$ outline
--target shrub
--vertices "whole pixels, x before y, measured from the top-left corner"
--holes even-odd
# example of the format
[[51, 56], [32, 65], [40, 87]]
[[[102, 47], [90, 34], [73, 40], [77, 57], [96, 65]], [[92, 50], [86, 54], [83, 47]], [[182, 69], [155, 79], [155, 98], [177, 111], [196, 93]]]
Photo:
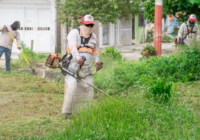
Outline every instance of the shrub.
[[179, 29], [179, 27], [178, 26], [174, 26], [173, 30], [171, 34], [172, 35], [175, 37], [176, 36], [177, 36]]
[[110, 47], [105, 47], [105, 51], [100, 54], [100, 55], [108, 57], [112, 57], [114, 59], [121, 60], [123, 56], [122, 57], [121, 51], [117, 50], [114, 46]]
[[[48, 55], [46, 54], [38, 54], [36, 53], [32, 50], [25, 46], [27, 45], [23, 42], [21, 43], [22, 47], [22, 51], [24, 55], [28, 61], [32, 66], [35, 66], [36, 61], [37, 62], [41, 62], [45, 63], [46, 58], [47, 60]], [[21, 69], [29, 68], [29, 66], [28, 66], [26, 61], [22, 55], [21, 53], [18, 55], [19, 59], [15, 61], [11, 60], [11, 67], [14, 68], [23, 68]]]
[[[38, 56], [37, 53], [33, 52], [33, 50], [32, 50], [25, 46], [27, 45], [23, 42], [21, 43], [22, 49], [22, 51], [25, 56], [29, 62], [34, 62], [38, 60]], [[25, 61], [24, 57], [20, 54], [17, 56], [19, 56], [19, 60], [25, 62]]]
[[149, 42], [152, 42], [154, 37], [154, 28], [151, 28], [151, 29], [147, 31], [147, 40], [145, 41]]
[[146, 58], [149, 58], [149, 56], [155, 56], [156, 54], [156, 49], [150, 44], [146, 44], [148, 45], [144, 46], [143, 50], [141, 52], [142, 56]]
[[182, 82], [200, 80], [200, 51], [197, 46], [200, 46], [197, 44], [194, 46], [190, 47], [182, 48], [178, 54], [175, 54], [168, 57], [164, 56], [156, 57], [150, 57], [150, 59], [141, 59], [138, 63], [134, 64], [131, 63], [126, 61], [116, 62], [114, 66], [109, 71], [105, 71], [104, 75], [107, 75], [107, 77], [100, 78], [100, 76], [96, 76], [94, 81], [96, 86], [100, 88], [105, 90], [107, 93], [119, 95], [125, 93], [125, 95], [129, 91], [135, 87], [144, 88], [149, 85], [149, 84], [152, 80], [156, 80], [159, 78], [163, 78], [169, 81], [175, 82], [182, 81]]

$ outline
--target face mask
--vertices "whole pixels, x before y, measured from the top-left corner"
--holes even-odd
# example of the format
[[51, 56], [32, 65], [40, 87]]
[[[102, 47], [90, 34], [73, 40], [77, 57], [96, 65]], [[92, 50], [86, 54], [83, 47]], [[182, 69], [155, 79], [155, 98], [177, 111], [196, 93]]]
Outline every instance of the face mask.
[[85, 37], [83, 38], [88, 38], [92, 32], [92, 28], [90, 27], [84, 26], [86, 25], [81, 25], [80, 30], [80, 36]]
[[12, 24], [11, 26], [12, 30], [16, 31], [18, 29]]
[[195, 23], [191, 23], [191, 21], [189, 21], [189, 25], [190, 27], [194, 26]]

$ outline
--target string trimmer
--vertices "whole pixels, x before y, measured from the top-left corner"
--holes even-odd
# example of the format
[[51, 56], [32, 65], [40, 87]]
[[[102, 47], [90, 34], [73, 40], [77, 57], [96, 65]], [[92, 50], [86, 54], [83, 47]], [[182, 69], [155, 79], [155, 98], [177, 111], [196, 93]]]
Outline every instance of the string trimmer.
[[[77, 79], [83, 82], [92, 87], [98, 91], [111, 98], [114, 100], [117, 100], [103, 91], [99, 89], [91, 84], [84, 80], [82, 79], [87, 76], [89, 76], [87, 75], [83, 77], [78, 76], [73, 73], [66, 68], [60, 65], [59, 62], [62, 62], [67, 55], [66, 55], [61, 59], [62, 58], [58, 57], [58, 54], [50, 54], [47, 59], [45, 65], [50, 68], [60, 68], [61, 70], [62, 71], [63, 71]], [[104, 64], [101, 62], [99, 66], [97, 68], [95, 73], [91, 74], [88, 74], [91, 75], [97, 74], [96, 73], [99, 69], [100, 66]], [[81, 58], [85, 61], [87, 59], [84, 57]]]

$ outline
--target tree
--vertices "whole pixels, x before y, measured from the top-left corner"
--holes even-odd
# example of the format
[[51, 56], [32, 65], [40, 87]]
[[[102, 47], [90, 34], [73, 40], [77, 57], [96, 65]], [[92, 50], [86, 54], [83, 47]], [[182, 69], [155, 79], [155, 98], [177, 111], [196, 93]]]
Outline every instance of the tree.
[[[181, 14], [179, 14], [179, 20], [186, 21], [187, 21], [190, 14], [196, 14], [198, 20], [200, 20], [200, 13], [199, 15], [200, 7], [200, 0], [163, 0], [163, 17], [164, 19], [167, 15], [171, 15], [171, 14], [175, 15], [176, 12], [181, 12]], [[154, 21], [155, 4], [155, 0], [149, 0], [149, 1], [145, 6], [146, 13], [145, 14], [145, 18], [149, 20], [149, 21], [153, 23]]]
[[116, 23], [116, 19], [122, 19], [122, 17], [126, 17], [127, 20], [130, 20], [130, 14], [135, 13], [135, 14], [139, 13], [139, 12], [143, 5], [143, 3], [141, 3], [141, 0], [66, 0], [66, 2], [65, 3], [59, 2], [56, 4], [59, 5], [60, 10], [59, 15], [59, 19], [60, 23], [64, 23], [67, 18], [67, 25], [71, 26], [72, 22], [74, 27], [75, 27], [79, 24], [80, 20], [84, 15], [89, 14], [93, 16], [95, 20], [99, 20], [102, 24], [115, 23]]

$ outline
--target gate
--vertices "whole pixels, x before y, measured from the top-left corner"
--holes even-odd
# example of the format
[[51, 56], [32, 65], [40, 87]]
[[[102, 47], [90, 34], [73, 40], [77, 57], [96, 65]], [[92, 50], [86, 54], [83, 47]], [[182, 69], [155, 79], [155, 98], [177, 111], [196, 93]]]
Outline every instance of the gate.
[[[7, 24], [11, 24], [15, 21], [17, 20], [21, 22], [21, 26], [19, 31], [21, 39], [26, 45], [26, 46], [30, 48], [31, 46], [31, 42], [34, 41], [33, 46], [33, 51], [39, 53], [44, 53], [51, 52], [50, 40], [51, 36], [50, 28], [51, 22], [51, 4], [49, 3], [7, 3], [4, 1], [0, 2], [0, 26], [6, 25]], [[15, 44], [13, 42], [13, 47], [12, 51], [15, 52], [19, 52]]]

